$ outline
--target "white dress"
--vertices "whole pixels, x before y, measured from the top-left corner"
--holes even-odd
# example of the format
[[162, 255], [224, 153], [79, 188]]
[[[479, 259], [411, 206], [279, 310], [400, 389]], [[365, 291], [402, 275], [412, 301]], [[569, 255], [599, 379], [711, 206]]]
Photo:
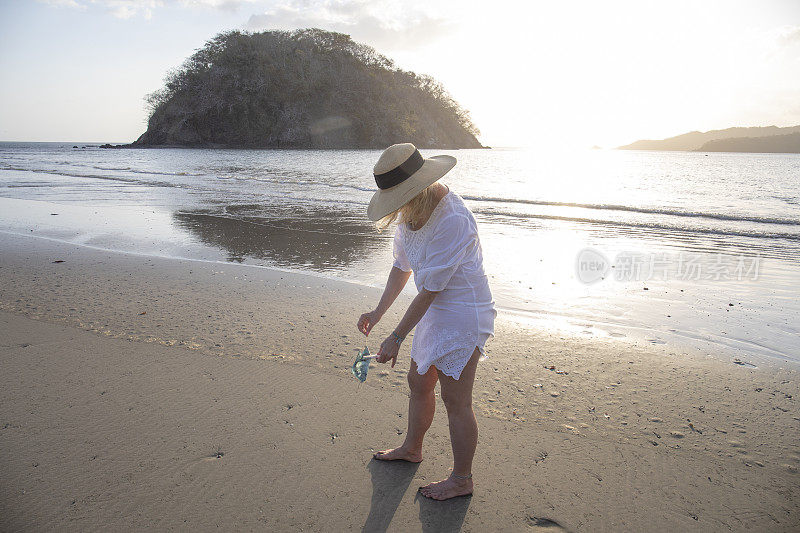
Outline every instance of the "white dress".
[[406, 271], [413, 271], [417, 290], [440, 291], [427, 311], [416, 327], [412, 342], [411, 357], [416, 363], [418, 373], [423, 374], [432, 366], [448, 376], [458, 379], [476, 347], [484, 354], [484, 344], [494, 333], [495, 308], [487, 277], [484, 272], [482, 253], [475, 219], [459, 195], [449, 191], [439, 202], [423, 227], [413, 232], [405, 222], [398, 224], [394, 239], [394, 266]]

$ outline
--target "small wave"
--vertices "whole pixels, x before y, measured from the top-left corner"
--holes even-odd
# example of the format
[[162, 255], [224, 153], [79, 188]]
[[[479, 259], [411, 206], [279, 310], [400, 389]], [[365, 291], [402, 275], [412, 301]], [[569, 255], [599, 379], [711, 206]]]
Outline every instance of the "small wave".
[[[56, 161], [55, 164], [76, 167], [84, 167], [104, 171], [128, 172], [137, 174], [167, 176], [203, 176], [206, 175], [202, 173], [184, 172], [169, 172], [130, 168], [132, 167], [111, 167], [95, 165], [88, 165], [74, 162], [64, 161]], [[59, 169], [47, 169], [23, 167], [4, 165], [1, 169], [7, 170], [26, 171], [54, 174], [77, 177], [100, 177], [95, 175], [87, 175], [71, 173], [67, 173]]]
[[631, 212], [697, 218], [707, 218], [719, 220], [753, 222], [758, 223], [792, 225], [800, 225], [800, 220], [766, 217], [735, 215], [686, 211], [671, 209], [652, 208], [609, 204], [592, 204], [538, 200], [462, 195], [464, 199], [473, 201], [486, 202], [565, 207]]
[[11, 184], [4, 186], [9, 189], [14, 188], [22, 188], [26, 189], [33, 188], [51, 188], [55, 187], [53, 183], [14, 183], [16, 184]]
[[163, 175], [168, 176], [204, 176], [204, 173], [179, 172], [164, 172], [147, 170], [135, 169], [129, 169], [126, 171], [139, 174]]
[[489, 209], [474, 209], [473, 213], [478, 214], [499, 217], [552, 220], [570, 222], [585, 223], [597, 225], [639, 229], [651, 229], [674, 232], [708, 234], [706, 235], [734, 236], [764, 239], [785, 239], [795, 241], [800, 241], [800, 234], [788, 233], [762, 232], [716, 228], [699, 228], [679, 227], [666, 224], [628, 222], [565, 216], [533, 214], [523, 214], [517, 213], [511, 214]]
[[148, 185], [164, 187], [168, 187], [185, 188], [185, 185], [161, 181], [144, 181], [140, 179], [128, 178], [120, 176], [112, 176], [93, 174], [83, 174], [75, 172], [67, 172], [50, 169], [38, 169], [32, 168], [16, 167], [5, 165], [0, 170], [6, 170], [36, 173], [69, 177], [97, 179], [110, 181], [114, 181], [140, 185]]
[[333, 189], [346, 189], [371, 193], [375, 191], [375, 187], [365, 187], [346, 183], [328, 182], [317, 179], [313, 176], [304, 174], [298, 175], [289, 175], [285, 173], [284, 174], [266, 175], [215, 175], [214, 179], [234, 180], [243, 181], [254, 181], [260, 183], [285, 184], [289, 183], [294, 186], [326, 187]]
[[92, 167], [99, 170], [112, 171], [124, 171], [131, 170], [130, 167], [108, 167], [94, 166]]
[[772, 195], [772, 198], [786, 203], [792, 205], [800, 205], [800, 197], [777, 196]]
[[327, 183], [322, 182], [313, 184], [317, 185], [323, 185], [332, 188], [343, 188], [355, 190], [365, 192], [374, 192], [375, 190], [374, 188], [364, 187], [343, 183]]

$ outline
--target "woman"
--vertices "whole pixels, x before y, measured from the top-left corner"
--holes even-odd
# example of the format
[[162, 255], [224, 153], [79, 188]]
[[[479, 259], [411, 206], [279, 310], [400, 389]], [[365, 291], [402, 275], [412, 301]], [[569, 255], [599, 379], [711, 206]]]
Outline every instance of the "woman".
[[448, 417], [454, 465], [449, 478], [419, 488], [425, 496], [439, 500], [470, 494], [473, 490], [472, 463], [477, 443], [477, 425], [472, 406], [472, 392], [477, 364], [483, 353], [486, 340], [492, 335], [495, 315], [494, 304], [482, 263], [482, 253], [474, 218], [459, 196], [437, 181], [456, 164], [455, 158], [445, 155], [424, 159], [411, 143], [390, 146], [381, 156], [373, 171], [379, 189], [373, 196], [368, 209], [368, 218], [383, 225], [398, 221], [394, 239], [394, 263], [383, 294], [376, 308], [360, 317], [357, 328], [367, 336], [403, 289], [412, 272], [418, 292], [399, 324], [381, 344], [376, 361], [395, 365], [400, 347], [407, 335], [416, 327], [411, 350], [411, 362], [408, 378], [410, 390], [408, 425], [405, 441], [400, 447], [376, 453], [373, 458], [386, 461], [398, 460], [421, 462], [423, 439], [432, 422], [435, 409], [434, 389], [438, 380]]

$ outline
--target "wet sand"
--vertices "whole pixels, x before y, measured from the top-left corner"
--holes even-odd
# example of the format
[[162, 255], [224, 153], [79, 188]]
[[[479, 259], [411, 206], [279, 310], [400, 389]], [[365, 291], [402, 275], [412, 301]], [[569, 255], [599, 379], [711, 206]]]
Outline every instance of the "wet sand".
[[[573, 531], [695, 530], [699, 531], [796, 530], [800, 525], [800, 418], [797, 369], [780, 363], [736, 364], [722, 352], [703, 358], [660, 345], [557, 336], [500, 316], [495, 339], [486, 346], [491, 357], [479, 366], [475, 396], [481, 434], [475, 469], [476, 495], [442, 504], [417, 496], [416, 487], [447, 474], [450, 462], [446, 420], [441, 403], [425, 447], [426, 460], [419, 466], [371, 462], [371, 451], [400, 443], [405, 427], [407, 353], [395, 370], [376, 365], [362, 386], [348, 372], [356, 350], [364, 345], [353, 324], [360, 313], [374, 306], [380, 291], [329, 279], [239, 265], [167, 259], [102, 251], [62, 243], [0, 233], [0, 449], [0, 529], [280, 529], [399, 531], [565, 529]], [[402, 304], [376, 327], [369, 345], [373, 350], [398, 321]]]

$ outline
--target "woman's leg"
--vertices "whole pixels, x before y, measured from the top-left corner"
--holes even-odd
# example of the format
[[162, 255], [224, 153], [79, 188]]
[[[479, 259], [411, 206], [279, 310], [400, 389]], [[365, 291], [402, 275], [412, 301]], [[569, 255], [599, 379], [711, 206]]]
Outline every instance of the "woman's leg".
[[445, 480], [427, 485], [420, 489], [424, 495], [438, 500], [442, 500], [472, 493], [473, 483], [471, 478], [473, 457], [477, 446], [478, 428], [472, 405], [472, 394], [477, 364], [480, 357], [480, 350], [476, 347], [468, 363], [457, 380], [443, 374], [439, 374], [442, 396], [448, 414], [451, 444], [453, 452], [454, 464], [452, 475]]
[[408, 426], [404, 443], [398, 448], [377, 452], [373, 457], [380, 460], [404, 460], [419, 463], [422, 459], [422, 446], [424, 437], [432, 422], [435, 410], [435, 400], [434, 389], [439, 376], [435, 369], [430, 369], [425, 374], [419, 375], [416, 364], [412, 359], [408, 379], [410, 391], [408, 419]]

